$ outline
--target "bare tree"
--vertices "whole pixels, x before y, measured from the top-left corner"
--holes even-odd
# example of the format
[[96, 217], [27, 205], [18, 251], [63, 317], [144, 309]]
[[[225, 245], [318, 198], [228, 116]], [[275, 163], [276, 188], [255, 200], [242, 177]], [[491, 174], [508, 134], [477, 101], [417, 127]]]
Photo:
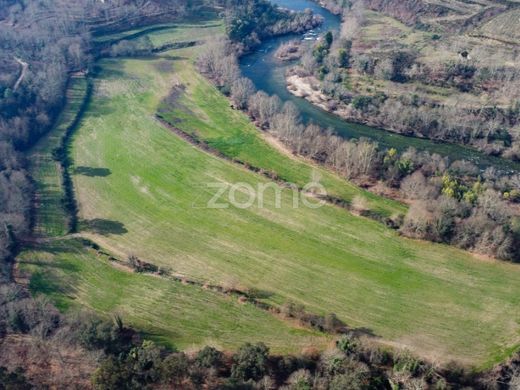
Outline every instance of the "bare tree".
[[255, 89], [254, 85], [251, 80], [247, 78], [243, 77], [236, 79], [233, 83], [231, 87], [231, 97], [235, 105], [239, 109], [243, 109], [247, 108], [247, 104], [250, 97], [255, 93]]

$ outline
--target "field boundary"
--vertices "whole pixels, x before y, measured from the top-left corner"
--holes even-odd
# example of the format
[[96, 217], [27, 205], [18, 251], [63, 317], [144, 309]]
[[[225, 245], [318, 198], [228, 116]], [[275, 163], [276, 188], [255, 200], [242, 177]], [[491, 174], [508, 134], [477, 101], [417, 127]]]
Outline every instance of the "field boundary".
[[[240, 303], [248, 303], [286, 322], [297, 321], [299, 325], [312, 330], [332, 335], [351, 335], [355, 337], [366, 337], [375, 339], [379, 337], [365, 328], [352, 328], [340, 320], [332, 312], [328, 315], [319, 315], [305, 311], [303, 306], [298, 313], [285, 314], [282, 308], [278, 306], [261, 301], [262, 293], [255, 290], [249, 291], [234, 287], [227, 288], [219, 285], [210, 283], [209, 281], [197, 280], [185, 275], [172, 273], [168, 270], [161, 269], [157, 271], [137, 271], [127, 260], [126, 262], [115, 256], [90, 239], [79, 234], [77, 235], [71, 235], [63, 238], [72, 239], [80, 239], [85, 247], [96, 252], [97, 257], [104, 256], [112, 266], [118, 269], [122, 269], [128, 272], [146, 274], [166, 280], [175, 283], [180, 283], [184, 285], [188, 285], [215, 292], [224, 296], [232, 296], [237, 298]], [[17, 278], [26, 279], [24, 275], [18, 274]], [[152, 264], [141, 262], [146, 266], [150, 266]], [[326, 326], [327, 321], [332, 323], [332, 325]], [[289, 306], [293, 303], [288, 302]]]
[[77, 214], [78, 210], [73, 183], [71, 176], [70, 169], [73, 164], [72, 158], [70, 156], [70, 148], [73, 136], [75, 131], [78, 127], [90, 103], [93, 91], [93, 83], [91, 78], [87, 77], [87, 88], [84, 99], [73, 121], [66, 129], [61, 139], [61, 143], [53, 152], [53, 156], [58, 162], [59, 160], [62, 170], [62, 183], [64, 191], [64, 207], [69, 214], [68, 229], [69, 234], [77, 232], [78, 218]]
[[[295, 184], [287, 181], [279, 177], [276, 172], [268, 171], [250, 164], [237, 158], [232, 158], [226, 155], [217, 149], [212, 147], [206, 142], [172, 125], [159, 114], [156, 114], [156, 119], [165, 127], [185, 141], [203, 151], [211, 155], [240, 166], [253, 173], [259, 174], [275, 182], [279, 185], [284, 187], [291, 184], [295, 186]], [[353, 208], [351, 203], [341, 198], [328, 195], [321, 195], [304, 192], [302, 186], [296, 186], [299, 194], [315, 197], [329, 205], [337, 207], [347, 211], [355, 215], [369, 218], [378, 222], [382, 223], [389, 228], [393, 229], [397, 228], [390, 219], [370, 210], [357, 211]]]

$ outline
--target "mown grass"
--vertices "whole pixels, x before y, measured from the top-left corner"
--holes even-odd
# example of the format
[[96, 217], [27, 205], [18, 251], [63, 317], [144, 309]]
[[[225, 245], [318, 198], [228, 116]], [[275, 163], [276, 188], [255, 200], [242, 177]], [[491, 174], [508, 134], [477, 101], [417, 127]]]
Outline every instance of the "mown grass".
[[197, 41], [205, 39], [209, 37], [225, 33], [224, 32], [224, 24], [220, 21], [211, 20], [203, 23], [192, 24], [188, 23], [177, 25], [172, 29], [159, 30], [149, 35], [153, 45], [157, 47], [173, 42]]
[[328, 338], [317, 332], [292, 327], [279, 319], [249, 303], [239, 303], [236, 297], [210, 291], [151, 275], [133, 273], [123, 268], [116, 268], [103, 256], [84, 246], [80, 240], [72, 239], [52, 242], [25, 251], [17, 258], [21, 269], [32, 274], [29, 286], [33, 294], [47, 294], [61, 310], [82, 309], [91, 309], [107, 317], [117, 314], [128, 324], [143, 332], [146, 337], [173, 348], [199, 348], [205, 345], [213, 345], [226, 350], [234, 350], [246, 342], [261, 341], [270, 346], [275, 353], [296, 353], [309, 346], [322, 347], [328, 342]]
[[68, 127], [72, 125], [78, 114], [87, 92], [87, 80], [81, 75], [70, 79], [67, 91], [67, 100], [65, 106], [51, 131], [39, 140], [29, 154], [30, 172], [35, 184], [36, 202], [34, 221], [34, 233], [38, 236], [60, 236], [67, 233], [69, 217], [64, 206], [64, 194], [62, 171], [60, 163], [53, 156], [53, 151], [61, 145], [61, 141]]
[[[111, 171], [107, 176], [74, 176], [74, 182], [87, 236], [121, 256], [133, 253], [144, 259], [198, 279], [221, 283], [237, 280], [240, 285], [269, 292], [268, 301], [278, 304], [291, 300], [304, 304], [310, 312], [322, 313], [334, 312], [351, 326], [368, 328], [386, 343], [411, 349], [420, 355], [445, 361], [454, 358], [469, 364], [488, 365], [504, 357], [520, 340], [520, 269], [513, 264], [477, 259], [466, 253], [446, 246], [404, 239], [377, 222], [354, 216], [339, 208], [326, 206], [316, 209], [291, 207], [291, 194], [284, 191], [281, 209], [276, 208], [273, 197], [266, 196], [264, 207], [209, 209], [205, 206], [215, 191], [207, 186], [212, 183], [248, 183], [254, 187], [267, 180], [234, 164], [205, 153], [174, 135], [154, 118], [173, 84], [184, 84], [187, 88], [182, 101], [184, 108], [178, 112], [178, 127], [199, 132], [217, 147], [258, 164], [272, 164], [284, 175], [300, 173], [302, 181], [312, 169], [275, 153], [259, 140], [240, 113], [226, 109], [228, 102], [191, 70], [182, 70], [187, 58], [192, 58], [194, 48], [166, 52], [162, 57], [134, 60], [113, 59], [102, 61], [94, 98], [74, 141], [73, 155], [76, 165]], [[107, 229], [93, 229], [92, 220], [105, 222]], [[237, 194], [243, 202], [245, 194]]]

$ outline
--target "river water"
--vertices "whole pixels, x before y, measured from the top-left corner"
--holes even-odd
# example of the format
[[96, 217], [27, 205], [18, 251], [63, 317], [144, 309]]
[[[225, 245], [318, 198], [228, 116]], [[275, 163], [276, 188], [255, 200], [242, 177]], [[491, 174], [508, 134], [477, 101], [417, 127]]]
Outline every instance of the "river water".
[[[283, 43], [293, 39], [305, 39], [303, 35], [287, 35], [267, 40], [255, 51], [241, 58], [240, 65], [243, 75], [251, 79], [258, 90], [262, 90], [270, 94], [276, 94], [284, 101], [291, 101], [300, 109], [304, 123], [314, 122], [323, 128], [331, 128], [339, 135], [345, 138], [356, 138], [365, 137], [377, 142], [383, 148], [393, 147], [399, 150], [403, 150], [412, 147], [449, 157], [453, 160], [464, 159], [471, 161], [483, 169], [490, 166], [494, 166], [504, 171], [520, 171], [520, 163], [514, 162], [482, 153], [468, 147], [401, 135], [372, 127], [348, 122], [335, 115], [315, 106], [306, 100], [293, 95], [287, 91], [284, 75], [287, 69], [292, 64], [277, 60], [274, 56], [276, 49]], [[324, 18], [324, 23], [313, 32], [319, 34], [328, 31], [339, 32], [341, 20], [339, 16], [334, 15], [311, 0], [272, 0], [272, 2], [286, 8], [298, 10], [310, 9]], [[312, 38], [312, 34], [306, 38]]]

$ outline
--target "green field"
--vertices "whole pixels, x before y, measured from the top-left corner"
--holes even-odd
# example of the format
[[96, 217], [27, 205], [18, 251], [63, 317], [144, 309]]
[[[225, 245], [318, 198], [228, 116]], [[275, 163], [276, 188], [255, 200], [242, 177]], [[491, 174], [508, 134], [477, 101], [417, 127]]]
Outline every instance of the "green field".
[[[520, 343], [520, 269], [512, 264], [479, 259], [450, 247], [405, 239], [377, 222], [352, 215], [335, 206], [291, 208], [292, 194], [283, 190], [282, 208], [276, 208], [273, 196], [267, 196], [263, 207], [213, 209], [205, 207], [215, 191], [207, 185], [213, 183], [267, 183], [266, 177], [200, 150], [163, 127], [155, 115], [174, 84], [187, 87], [169, 118], [180, 129], [197, 135], [226, 154], [278, 173], [284, 179], [300, 183], [319, 175], [328, 192], [349, 199], [359, 194], [370, 199], [371, 207], [390, 214], [403, 207], [363, 192], [335, 176], [281, 154], [265, 142], [243, 114], [230, 110], [228, 101], [194, 71], [191, 62], [196, 48], [174, 50], [153, 58], [102, 60], [94, 95], [75, 138], [72, 152], [75, 165], [74, 183], [80, 208], [82, 234], [124, 259], [129, 253], [195, 279], [261, 290], [269, 303], [281, 304], [290, 300], [304, 304], [309, 311], [321, 314], [334, 312], [350, 326], [368, 328], [386, 344], [408, 348], [421, 356], [442, 361], [457, 359], [466, 364], [485, 366], [504, 358]], [[154, 277], [115, 270], [103, 261], [62, 244], [62, 248], [24, 253], [22, 257], [33, 272], [33, 290], [49, 293], [61, 306], [84, 304], [103, 313], [122, 310], [133, 323], [183, 346], [206, 341], [209, 335], [193, 325], [215, 315], [214, 342], [230, 349], [251, 335], [261, 337], [281, 351], [287, 346], [279, 332], [291, 333], [299, 347], [311, 336], [287, 330], [271, 316], [264, 319], [283, 330], [266, 332], [261, 319], [256, 333], [246, 325], [232, 334], [226, 333], [228, 314], [235, 306], [225, 306], [222, 296], [188, 299], [179, 315], [170, 317], [167, 305], [177, 301], [177, 287]], [[56, 285], [66, 279], [71, 289], [46, 289], [46, 285]], [[179, 325], [183, 316], [198, 318]], [[181, 294], [203, 294], [188, 289]], [[254, 310], [254, 317], [268, 315]], [[162, 326], [151, 330], [159, 320]], [[236, 195], [243, 202], [246, 194]], [[198, 302], [210, 299], [206, 306]]]
[[328, 340], [318, 333], [292, 327], [268, 313], [248, 303], [239, 303], [236, 297], [225, 295], [150, 275], [133, 273], [120, 267], [116, 269], [105, 257], [83, 246], [79, 239], [52, 242], [24, 251], [19, 257], [19, 263], [25, 271], [32, 272], [30, 287], [33, 293], [43, 293], [49, 295], [61, 310], [87, 308], [107, 316], [120, 315], [125, 322], [142, 331], [150, 338], [164, 345], [182, 349], [199, 348], [210, 344], [223, 349], [236, 349], [245, 342], [262, 341], [269, 345], [275, 353], [295, 353], [310, 345], [322, 347]]
[[[269, 198], [265, 208], [237, 209], [208, 209], [204, 207], [211, 194], [208, 183], [219, 182], [229, 183], [244, 182], [254, 186], [265, 179], [233, 164], [207, 154], [181, 140], [155, 120], [154, 115], [172, 85], [185, 82], [188, 87], [182, 101], [186, 106], [176, 127], [203, 130], [202, 122], [207, 123], [207, 137], [241, 130], [233, 125], [243, 115], [226, 109], [227, 101], [215, 93], [196, 92], [213, 89], [200, 77], [188, 77], [176, 72], [187, 61], [176, 57], [191, 58], [191, 48], [167, 53], [161, 58], [142, 60], [106, 60], [100, 64], [103, 70], [96, 81], [96, 95], [75, 140], [74, 159], [77, 165], [110, 170], [110, 175], [102, 177], [75, 176], [75, 182], [86, 234], [113, 252], [123, 255], [133, 253], [154, 263], [171, 267], [176, 272], [216, 283], [224, 283], [230, 279], [238, 279], [242, 285], [267, 291], [271, 294], [270, 301], [276, 303], [292, 300], [305, 304], [309, 310], [320, 313], [335, 312], [351, 326], [370, 328], [390, 343], [411, 348], [425, 355], [446, 358], [458, 358], [467, 362], [481, 364], [498, 359], [520, 340], [519, 308], [520, 271], [514, 265], [477, 260], [463, 252], [444, 246], [406, 240], [376, 222], [353, 216], [340, 209], [327, 206], [317, 210], [286, 207], [277, 210]], [[221, 109], [212, 109], [205, 103], [207, 98], [220, 100]], [[186, 120], [186, 111], [203, 120]], [[284, 202], [289, 202], [290, 194], [284, 193]], [[286, 158], [285, 168], [293, 164]], [[256, 156], [260, 162], [265, 155]]]
[[60, 236], [68, 232], [68, 216], [63, 204], [64, 196], [62, 172], [60, 163], [54, 159], [52, 154], [54, 149], [60, 146], [61, 140], [68, 128], [74, 121], [87, 94], [87, 80], [82, 76], [71, 77], [67, 92], [67, 99], [66, 104], [53, 129], [34, 146], [29, 156], [30, 166], [30, 172], [36, 187], [36, 205], [34, 231], [35, 235], [42, 237], [55, 236]]
[[144, 35], [148, 35], [152, 39], [152, 43], [156, 46], [160, 46], [171, 41], [190, 41], [204, 39], [213, 34], [223, 33], [224, 27], [222, 21], [212, 19], [206, 20], [203, 14], [199, 21], [188, 19], [182, 23], [166, 23], [142, 27], [117, 33], [98, 36], [93, 40], [97, 43], [116, 42], [125, 39], [129, 40], [137, 38]]
[[318, 177], [320, 182], [326, 189], [329, 195], [345, 200], [349, 205], [356, 196], [365, 198], [368, 207], [377, 214], [389, 217], [393, 215], [406, 212], [406, 207], [398, 202], [377, 196], [354, 185], [322, 168], [295, 158], [289, 158], [271, 146], [263, 139], [262, 135], [244, 114], [231, 108], [229, 102], [223, 98], [221, 93], [196, 72], [190, 62], [179, 60], [174, 63], [175, 79], [185, 89], [174, 104], [164, 104], [160, 106], [161, 116], [175, 126], [205, 142], [225, 155], [230, 158], [246, 162], [250, 165], [274, 173], [285, 181], [290, 182], [302, 187], [312, 179]]
[[[298, 353], [309, 347], [324, 348], [330, 341], [330, 337], [318, 332], [300, 328], [298, 324], [287, 323], [267, 312], [247, 303], [239, 303], [236, 297], [210, 291], [194, 286], [181, 284], [168, 278], [134, 273], [84, 245], [80, 239], [59, 238], [66, 235], [69, 229], [69, 218], [63, 204], [64, 194], [61, 164], [53, 158], [53, 151], [59, 147], [67, 130], [81, 114], [80, 110], [86, 96], [88, 81], [84, 76], [72, 76], [68, 87], [66, 105], [52, 130], [35, 145], [30, 154], [31, 174], [36, 184], [38, 204], [36, 209], [34, 231], [39, 243], [21, 252], [17, 259], [21, 271], [30, 275], [30, 288], [33, 294], [47, 294], [60, 309], [65, 311], [87, 308], [107, 317], [118, 314], [130, 325], [143, 332], [147, 337], [174, 348], [189, 349], [212, 345], [225, 350], [232, 350], [247, 342], [262, 341], [268, 345], [274, 353]], [[88, 177], [101, 177], [108, 174], [107, 170], [77, 165], [69, 170], [72, 174]], [[197, 34], [212, 34], [218, 30], [203, 27]], [[108, 226], [103, 220], [91, 225], [97, 228]], [[175, 29], [172, 34], [164, 44], [176, 38]]]

